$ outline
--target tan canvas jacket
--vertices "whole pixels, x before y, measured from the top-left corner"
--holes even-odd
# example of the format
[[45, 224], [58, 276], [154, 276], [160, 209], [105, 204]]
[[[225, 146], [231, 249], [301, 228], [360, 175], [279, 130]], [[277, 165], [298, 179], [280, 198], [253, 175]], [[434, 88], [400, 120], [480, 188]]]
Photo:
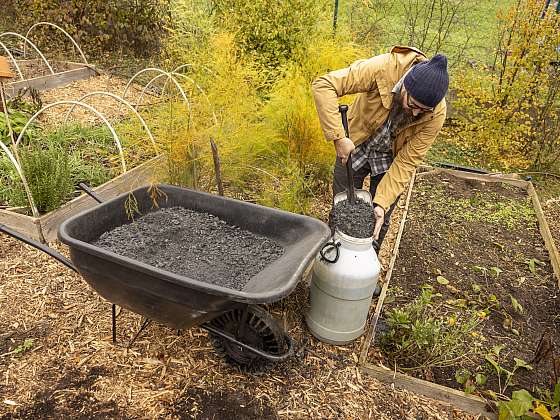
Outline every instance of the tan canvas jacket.
[[[392, 89], [411, 66], [426, 59], [425, 55], [417, 49], [403, 46], [396, 46], [391, 49], [390, 53], [379, 55], [368, 59], [356, 61], [347, 68], [331, 72], [315, 80], [312, 85], [312, 90], [321, 125], [326, 139], [332, 141], [345, 137], [338, 106], [338, 98], [345, 95], [359, 93], [348, 111], [349, 136], [356, 146], [368, 139], [386, 120], [392, 105], [393, 96]], [[398, 130], [393, 146], [394, 161], [378, 186], [374, 202], [387, 210], [405, 188], [415, 169], [422, 161], [442, 127], [446, 116], [446, 103], [443, 99], [432, 112], [423, 114], [418, 120]]]

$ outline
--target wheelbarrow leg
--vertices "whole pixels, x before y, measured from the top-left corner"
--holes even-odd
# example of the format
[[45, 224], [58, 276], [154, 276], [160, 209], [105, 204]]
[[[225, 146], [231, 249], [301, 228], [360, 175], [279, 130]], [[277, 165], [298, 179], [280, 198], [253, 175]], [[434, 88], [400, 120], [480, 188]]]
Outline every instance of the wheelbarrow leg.
[[117, 332], [116, 330], [117, 326], [116, 321], [116, 304], [112, 304], [112, 342], [115, 343], [116, 343], [116, 336]]

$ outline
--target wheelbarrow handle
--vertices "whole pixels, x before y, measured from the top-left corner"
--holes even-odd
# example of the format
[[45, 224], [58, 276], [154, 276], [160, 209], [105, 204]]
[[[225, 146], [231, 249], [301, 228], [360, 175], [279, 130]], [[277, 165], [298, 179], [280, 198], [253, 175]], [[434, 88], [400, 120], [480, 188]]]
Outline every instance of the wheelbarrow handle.
[[39, 250], [44, 252], [57, 260], [72, 270], [78, 273], [77, 269], [71, 261], [58, 252], [46, 245], [32, 239], [14, 230], [9, 228], [4, 225], [0, 224], [0, 231], [33, 247]]
[[81, 181], [78, 185], [78, 187], [88, 195], [98, 202], [98, 203], [102, 203], [103, 201], [86, 183], [82, 182]]

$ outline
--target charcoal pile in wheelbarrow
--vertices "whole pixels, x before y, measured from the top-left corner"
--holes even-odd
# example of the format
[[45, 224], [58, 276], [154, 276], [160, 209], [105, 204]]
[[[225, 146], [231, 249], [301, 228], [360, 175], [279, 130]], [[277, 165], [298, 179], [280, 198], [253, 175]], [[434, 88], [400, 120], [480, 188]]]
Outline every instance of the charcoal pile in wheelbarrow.
[[283, 247], [270, 239], [229, 224], [216, 216], [179, 207], [171, 207], [161, 209], [138, 218], [131, 223], [120, 226], [101, 235], [94, 245], [107, 249], [117, 254], [146, 263], [158, 268], [205, 282], [241, 291], [251, 278], [281, 256], [284, 251]]
[[373, 206], [360, 198], [356, 198], [355, 203], [351, 204], [348, 200], [344, 200], [337, 202], [334, 206], [332, 217], [332, 225], [342, 232], [350, 236], [357, 238], [367, 238], [372, 236], [374, 227]]

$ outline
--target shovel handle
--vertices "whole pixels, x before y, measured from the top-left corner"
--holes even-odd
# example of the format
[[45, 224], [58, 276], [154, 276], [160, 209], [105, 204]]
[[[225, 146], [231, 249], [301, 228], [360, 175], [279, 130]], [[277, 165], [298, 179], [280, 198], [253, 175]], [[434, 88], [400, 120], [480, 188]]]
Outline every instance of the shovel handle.
[[[352, 158], [352, 153], [348, 157], [346, 164], [347, 178], [347, 194], [348, 200], [351, 204], [355, 204], [355, 196], [353, 180], [354, 176], [353, 177]], [[345, 132], [345, 136], [349, 139], [349, 132], [347, 115], [348, 109], [349, 109], [347, 105], [339, 105], [339, 111], [341, 115], [342, 120], [342, 124]]]

